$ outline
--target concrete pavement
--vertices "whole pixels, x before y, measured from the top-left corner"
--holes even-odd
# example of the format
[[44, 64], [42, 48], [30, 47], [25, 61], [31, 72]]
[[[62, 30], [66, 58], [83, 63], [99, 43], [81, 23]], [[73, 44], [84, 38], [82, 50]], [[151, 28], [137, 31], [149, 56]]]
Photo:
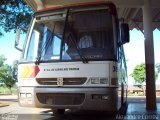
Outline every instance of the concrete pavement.
[[65, 113], [66, 114], [59, 119], [53, 115], [51, 110], [49, 109], [32, 108], [20, 107], [17, 102], [17, 96], [0, 96], [0, 103], [7, 103], [9, 106], [4, 107], [4, 106], [0, 108], [0, 113], [2, 116], [3, 117], [13, 117], [12, 114], [15, 117], [18, 117], [18, 119], [27, 120], [29, 119], [34, 120], [44, 120], [42, 119], [49, 120], [86, 120], [90, 119], [95, 120], [108, 120], [106, 119], [115, 120], [143, 120], [141, 119], [150, 120], [160, 120], [160, 99], [158, 96], [157, 101], [157, 110], [153, 111], [147, 111], [146, 108], [145, 101], [145, 97], [128, 97], [128, 101], [129, 101], [127, 110], [126, 115], [117, 114], [115, 117], [109, 117], [105, 115], [104, 116], [102, 115], [97, 116], [94, 114], [93, 113], [89, 115], [85, 114], [80, 114], [77, 112], [75, 116], [74, 112], [68, 111]]
[[9, 106], [11, 101], [15, 101], [16, 102], [18, 97], [16, 96], [18, 95], [0, 95], [0, 107], [2, 107]]

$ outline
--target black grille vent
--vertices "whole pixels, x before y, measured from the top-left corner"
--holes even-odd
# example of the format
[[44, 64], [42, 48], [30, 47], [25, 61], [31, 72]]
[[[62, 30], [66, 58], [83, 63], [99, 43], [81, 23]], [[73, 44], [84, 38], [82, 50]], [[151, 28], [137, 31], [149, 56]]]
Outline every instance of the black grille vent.
[[[63, 78], [63, 85], [81, 85], [85, 83], [87, 79], [88, 78]], [[38, 78], [36, 79], [39, 84], [44, 85], [57, 85], [57, 78]]]
[[86, 95], [78, 93], [76, 94], [60, 93], [59, 94], [55, 93], [47, 93], [49, 94], [43, 93], [38, 93], [36, 94], [38, 99], [40, 103], [44, 104], [55, 105], [79, 105], [83, 103], [85, 96]]

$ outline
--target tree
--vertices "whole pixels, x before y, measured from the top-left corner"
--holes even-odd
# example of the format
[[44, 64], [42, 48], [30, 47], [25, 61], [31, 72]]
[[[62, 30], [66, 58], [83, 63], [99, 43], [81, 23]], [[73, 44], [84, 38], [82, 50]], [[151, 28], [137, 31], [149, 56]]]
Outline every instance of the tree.
[[17, 81], [18, 69], [18, 60], [15, 60], [12, 65], [12, 75], [15, 81]]
[[[142, 63], [138, 65], [134, 68], [132, 75], [131, 73], [130, 77], [131, 75], [134, 79], [136, 84], [140, 85], [140, 88], [142, 88], [144, 95], [145, 93], [145, 89], [144, 84], [146, 80], [145, 64], [143, 63]], [[156, 81], [158, 77], [158, 73], [156, 70], [155, 72], [155, 79]]]
[[160, 73], [160, 63], [157, 63], [156, 66], [158, 73]]
[[[5, 69], [7, 69], [5, 65], [4, 66], [4, 61], [7, 59], [2, 55], [0, 55], [0, 73], [4, 73], [8, 70]], [[1, 77], [0, 75], [0, 79], [1, 81]]]
[[[31, 19], [31, 17], [33, 13], [29, 6], [23, 1], [25, 0], [3, 0], [1, 1], [0, 2], [0, 27], [1, 25], [0, 30], [0, 36], [2, 35], [2, 31], [9, 32], [12, 30], [16, 31], [16, 30], [18, 26], [22, 28], [27, 28]], [[26, 33], [25, 29], [22, 29], [24, 33], [25, 31]]]
[[16, 71], [17, 68], [14, 66], [13, 67], [6, 64], [4, 64], [5, 60], [6, 60], [4, 56], [1, 55], [0, 58], [0, 81], [4, 83], [5, 85], [10, 91], [12, 94], [12, 90], [11, 89], [14, 85], [17, 80], [14, 75], [15, 72], [12, 71]]

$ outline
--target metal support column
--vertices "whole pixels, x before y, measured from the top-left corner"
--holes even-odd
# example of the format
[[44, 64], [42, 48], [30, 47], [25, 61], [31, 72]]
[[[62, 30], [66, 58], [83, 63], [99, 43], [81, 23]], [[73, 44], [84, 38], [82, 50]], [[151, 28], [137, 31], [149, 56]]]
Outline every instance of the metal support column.
[[146, 109], [149, 110], [154, 110], [158, 109], [156, 107], [156, 98], [155, 85], [155, 81], [154, 64], [154, 50], [153, 37], [152, 20], [151, 11], [150, 0], [144, 0], [144, 5], [142, 9], [143, 9], [143, 23], [144, 29], [145, 45], [145, 55], [146, 71]]

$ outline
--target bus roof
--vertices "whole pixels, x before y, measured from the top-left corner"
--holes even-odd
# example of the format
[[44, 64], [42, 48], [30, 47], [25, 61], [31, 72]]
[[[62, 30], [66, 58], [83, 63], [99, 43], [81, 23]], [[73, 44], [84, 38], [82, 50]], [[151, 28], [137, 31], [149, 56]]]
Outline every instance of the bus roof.
[[112, 2], [103, 0], [99, 1], [95, 0], [86, 0], [88, 1], [84, 0], [25, 0], [26, 3], [31, 7], [34, 12], [45, 11], [56, 9], [58, 9], [70, 7], [76, 7], [86, 5], [91, 5], [106, 4], [111, 5], [113, 6], [114, 4]]

